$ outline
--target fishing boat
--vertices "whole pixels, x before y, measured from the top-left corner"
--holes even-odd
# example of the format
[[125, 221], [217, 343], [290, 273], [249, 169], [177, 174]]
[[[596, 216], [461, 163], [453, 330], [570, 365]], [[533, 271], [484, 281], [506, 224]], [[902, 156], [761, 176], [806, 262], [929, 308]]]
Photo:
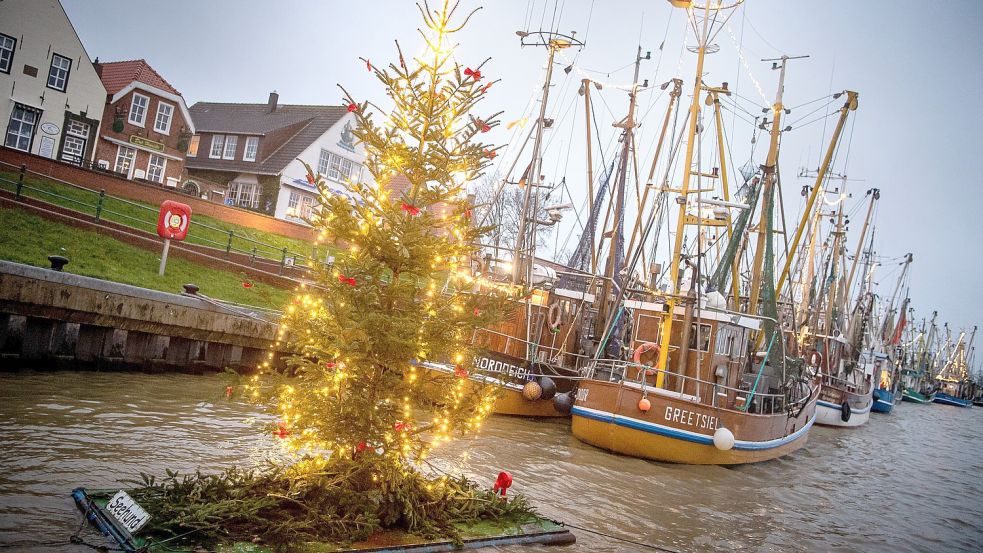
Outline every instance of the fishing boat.
[[886, 354], [879, 352], [866, 352], [862, 356], [862, 362], [874, 364], [873, 372], [874, 376], [874, 382], [879, 383], [872, 393], [872, 411], [887, 414], [891, 413], [894, 407], [901, 401], [902, 393], [899, 374], [892, 359]]
[[906, 345], [903, 339], [909, 329], [908, 318], [910, 299], [906, 295], [897, 310], [898, 316], [895, 323], [895, 302], [902, 287], [906, 282], [910, 265], [912, 261], [912, 253], [907, 253], [904, 259], [894, 292], [888, 303], [877, 348], [865, 353], [867, 363], [873, 363], [873, 380], [876, 386], [872, 393], [873, 402], [871, 411], [887, 414], [891, 413], [895, 405], [901, 401], [902, 394], [900, 368], [906, 361]]
[[968, 344], [965, 340], [966, 331], [961, 332], [953, 347], [949, 348], [947, 358], [942, 369], [936, 378], [939, 388], [933, 401], [940, 404], [966, 408], [971, 408], [974, 404], [971, 395], [972, 381], [969, 377], [967, 351], [972, 351], [976, 330], [974, 325]]
[[901, 370], [902, 388], [902, 400], [918, 404], [926, 404], [934, 402], [935, 392], [930, 375], [930, 368], [935, 355], [934, 346], [937, 329], [936, 322], [937, 312], [933, 312], [931, 320], [928, 324], [928, 330], [926, 335], [926, 322], [923, 317], [918, 336], [914, 340], [915, 347], [913, 356], [906, 357], [914, 362], [912, 366], [903, 365]]
[[[774, 459], [803, 447], [814, 422], [820, 385], [801, 359], [790, 357], [789, 339], [778, 319], [774, 273], [774, 227], [778, 154], [783, 114], [787, 113], [782, 98], [788, 55], [771, 61], [779, 72], [778, 92], [771, 110], [769, 150], [764, 164], [743, 172], [746, 204], [730, 199], [719, 102], [731, 94], [726, 85], [715, 87], [707, 85], [702, 66], [712, 39], [742, 2], [697, 4], [673, 0], [672, 5], [685, 8], [696, 39], [697, 62], [679, 188], [668, 185], [668, 170], [660, 188], [653, 185], [651, 173], [645, 189], [659, 190], [652, 214], [646, 216], [644, 198], [630, 244], [641, 244], [664, 219], [674, 193], [678, 210], [671, 262], [664, 290], [654, 281], [642, 286], [623, 276], [636, 275], [642, 248], [628, 248], [625, 265], [617, 263], [621, 256], [613, 254], [605, 277], [615, 284], [610, 296], [601, 295], [592, 361], [579, 385], [572, 414], [572, 432], [579, 440], [617, 453], [661, 461], [691, 464], [740, 464]], [[715, 149], [720, 167], [708, 171], [697, 167], [695, 154], [700, 138], [710, 135], [700, 122], [703, 102], [714, 109], [712, 118], [717, 128]], [[843, 92], [846, 97], [818, 180], [821, 184], [849, 113], [857, 107], [856, 92]], [[744, 253], [754, 253], [745, 295], [741, 295], [738, 265]], [[756, 248], [746, 250], [751, 216], [759, 211]], [[701, 273], [717, 251], [709, 243], [727, 244], [717, 253], [714, 274], [708, 279]], [[633, 120], [629, 109], [623, 143], [630, 143]], [[615, 223], [619, 222], [621, 190], [616, 192]], [[695, 246], [684, 247], [687, 236]]]

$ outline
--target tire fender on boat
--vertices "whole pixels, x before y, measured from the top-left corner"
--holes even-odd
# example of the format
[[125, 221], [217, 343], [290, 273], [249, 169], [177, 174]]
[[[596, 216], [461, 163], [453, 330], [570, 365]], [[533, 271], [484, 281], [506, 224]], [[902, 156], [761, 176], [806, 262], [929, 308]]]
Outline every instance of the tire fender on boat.
[[841, 405], [841, 420], [844, 422], [849, 422], [852, 413], [851, 408], [848, 401], [844, 401]]
[[[659, 355], [660, 349], [658, 344], [651, 342], [642, 342], [634, 351], [632, 356], [633, 362], [639, 365], [647, 365], [652, 366], [648, 363], [643, 363], [642, 359], [642, 355], [649, 353], [654, 351], [654, 356], [656, 363]], [[654, 376], [656, 371], [652, 368], [648, 368], [644, 370], [646, 376]]]

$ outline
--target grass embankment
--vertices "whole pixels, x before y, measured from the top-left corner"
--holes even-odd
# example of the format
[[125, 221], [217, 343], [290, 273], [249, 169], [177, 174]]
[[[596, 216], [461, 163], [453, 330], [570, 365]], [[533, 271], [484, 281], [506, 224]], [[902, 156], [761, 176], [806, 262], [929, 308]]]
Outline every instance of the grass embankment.
[[173, 293], [180, 293], [184, 283], [193, 283], [199, 286], [203, 294], [217, 299], [266, 308], [279, 309], [289, 301], [290, 292], [259, 282], [254, 282], [252, 288], [243, 288], [244, 277], [238, 273], [214, 269], [173, 256], [169, 256], [165, 276], [157, 276], [160, 254], [123, 243], [107, 236], [59, 223], [17, 209], [0, 209], [0, 259], [44, 267], [49, 267], [48, 255], [62, 255], [70, 259], [70, 264], [64, 269], [68, 272]]
[[[283, 248], [288, 249], [288, 255], [295, 254], [310, 256], [313, 252], [313, 245], [309, 242], [222, 221], [203, 215], [193, 214], [186, 242], [224, 249], [229, 245], [229, 230], [233, 232], [232, 249], [241, 253], [254, 253], [258, 256], [280, 261], [283, 255]], [[94, 217], [99, 199], [98, 192], [66, 185], [40, 176], [28, 174], [25, 178], [22, 195], [58, 205]], [[147, 232], [156, 233], [156, 223], [159, 206], [130, 200], [122, 201], [108, 196], [104, 199], [101, 218]], [[18, 172], [0, 171], [0, 188], [14, 192], [19, 175]], [[326, 254], [322, 246], [318, 251], [320, 258]]]

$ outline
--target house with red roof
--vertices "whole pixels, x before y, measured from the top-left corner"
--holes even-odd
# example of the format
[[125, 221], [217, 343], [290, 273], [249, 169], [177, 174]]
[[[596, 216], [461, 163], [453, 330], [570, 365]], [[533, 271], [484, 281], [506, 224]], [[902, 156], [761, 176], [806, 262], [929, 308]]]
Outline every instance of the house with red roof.
[[194, 147], [191, 140], [195, 133], [195, 127], [187, 106], [181, 94], [145, 61], [144, 59], [113, 62], [95, 62], [95, 68], [106, 90], [106, 101], [95, 158], [97, 167], [114, 172], [128, 179], [142, 180], [176, 188], [184, 171], [185, 155], [189, 148]]

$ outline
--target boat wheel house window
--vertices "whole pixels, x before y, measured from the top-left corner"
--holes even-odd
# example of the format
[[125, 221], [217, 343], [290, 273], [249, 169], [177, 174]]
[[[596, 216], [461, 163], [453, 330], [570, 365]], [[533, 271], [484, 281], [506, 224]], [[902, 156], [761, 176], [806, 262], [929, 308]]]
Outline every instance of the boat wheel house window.
[[12, 66], [12, 62], [14, 55], [16, 43], [16, 39], [7, 35], [0, 33], [0, 72], [7, 74], [9, 74]]
[[30, 150], [39, 116], [39, 111], [21, 104], [15, 104], [14, 109], [12, 110], [5, 139], [5, 146], [26, 152]]
[[702, 324], [692, 323], [690, 328], [689, 341], [689, 348], [695, 350], [706, 352], [708, 352], [710, 347], [711, 325], [707, 324]]
[[72, 63], [72, 59], [53, 53], [47, 82], [47, 86], [52, 89], [64, 92], [66, 90]]
[[147, 110], [149, 103], [149, 97], [134, 93], [131, 100], [131, 104], [129, 112], [128, 121], [133, 124], [144, 128], [146, 118]]

